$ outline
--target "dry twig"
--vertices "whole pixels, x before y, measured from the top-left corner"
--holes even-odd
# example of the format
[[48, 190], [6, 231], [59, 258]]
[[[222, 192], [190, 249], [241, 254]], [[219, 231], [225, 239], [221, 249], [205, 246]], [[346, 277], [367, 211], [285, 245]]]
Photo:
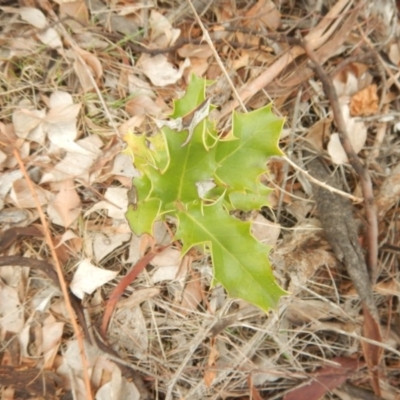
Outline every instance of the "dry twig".
[[332, 81], [319, 63], [312, 48], [309, 45], [305, 40], [304, 48], [309, 59], [313, 62], [313, 67], [321, 80], [326, 95], [330, 102], [341, 143], [345, 151], [350, 163], [360, 178], [364, 199], [365, 210], [368, 227], [366, 235], [367, 239], [367, 250], [368, 252], [367, 261], [371, 282], [375, 282], [378, 274], [377, 262], [378, 248], [378, 234], [377, 215], [375, 205], [371, 178], [367, 169], [362, 163], [355, 152], [350, 141], [346, 126], [340, 107], [338, 97]]
[[69, 295], [68, 289], [64, 278], [62, 269], [50, 234], [50, 230], [45, 216], [31, 180], [27, 172], [24, 164], [16, 148], [13, 153], [22, 173], [25, 178], [39, 214], [46, 241], [51, 253], [56, 269], [60, 286], [64, 299], [66, 307], [79, 347], [82, 364], [84, 381], [85, 383], [87, 399], [89, 400], [93, 399], [89, 374], [89, 364], [85, 354], [85, 348], [81, 331], [77, 322], [75, 319], [74, 312]]

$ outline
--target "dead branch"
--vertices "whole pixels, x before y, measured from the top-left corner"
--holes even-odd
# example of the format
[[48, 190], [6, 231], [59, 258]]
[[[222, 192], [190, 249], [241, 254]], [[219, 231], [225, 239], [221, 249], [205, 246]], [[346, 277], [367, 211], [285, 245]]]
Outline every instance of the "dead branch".
[[345, 122], [341, 111], [337, 94], [332, 81], [319, 63], [312, 48], [305, 41], [304, 46], [306, 54], [313, 63], [312, 67], [316, 72], [322, 83], [325, 94], [329, 100], [332, 109], [335, 122], [338, 130], [340, 141], [345, 151], [351, 165], [359, 176], [364, 198], [365, 211], [368, 227], [366, 232], [367, 252], [367, 264], [371, 281], [375, 283], [378, 273], [377, 261], [378, 251], [378, 229], [376, 208], [375, 205], [371, 178], [367, 169], [363, 164], [354, 151], [350, 141]]

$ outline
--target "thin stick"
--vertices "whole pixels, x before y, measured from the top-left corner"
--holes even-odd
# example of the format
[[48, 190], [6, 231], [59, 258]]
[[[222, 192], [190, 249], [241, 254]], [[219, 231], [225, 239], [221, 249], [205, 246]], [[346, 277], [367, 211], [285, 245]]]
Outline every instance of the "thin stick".
[[60, 286], [64, 299], [66, 307], [79, 347], [83, 370], [84, 381], [88, 400], [93, 400], [89, 374], [89, 364], [85, 354], [83, 338], [81, 331], [76, 321], [73, 308], [70, 299], [67, 286], [65, 281], [60, 263], [52, 241], [48, 224], [38, 198], [37, 194], [18, 151], [14, 149], [13, 153], [19, 165], [20, 170], [25, 178], [39, 214], [46, 241], [49, 247], [56, 270]]
[[340, 141], [351, 165], [359, 176], [364, 198], [365, 211], [368, 227], [366, 234], [367, 244], [367, 264], [371, 281], [373, 284], [376, 280], [377, 275], [378, 239], [378, 231], [377, 214], [375, 205], [371, 178], [367, 169], [362, 163], [355, 152], [350, 141], [343, 115], [340, 108], [338, 96], [334, 87], [332, 81], [319, 63], [314, 52], [307, 42], [304, 43], [304, 49], [307, 55], [312, 62], [314, 68], [322, 83], [324, 91], [331, 105], [336, 126], [337, 127]]
[[243, 112], [247, 112], [247, 109], [243, 102], [232, 81], [215, 47], [207, 29], [205, 27], [201, 20], [201, 19], [193, 5], [191, 0], [187, 0], [188, 3], [198, 23], [202, 30], [204, 38], [210, 47], [216, 60], [227, 80], [231, 88], [236, 99], [242, 108]]
[[307, 176], [308, 179], [315, 184], [324, 188], [332, 192], [342, 196], [346, 198], [348, 198], [357, 203], [363, 202], [364, 199], [362, 198], [357, 197], [335, 188], [317, 179], [312, 176], [305, 170], [300, 167], [292, 161], [287, 157], [286, 156], [282, 156], [283, 159], [293, 167], [293, 168]]

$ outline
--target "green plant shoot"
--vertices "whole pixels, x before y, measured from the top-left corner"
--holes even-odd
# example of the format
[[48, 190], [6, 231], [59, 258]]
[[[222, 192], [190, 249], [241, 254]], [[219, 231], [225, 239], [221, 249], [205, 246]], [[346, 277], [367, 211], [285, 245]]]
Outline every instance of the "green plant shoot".
[[[221, 283], [231, 296], [241, 298], [265, 310], [276, 307], [280, 297], [286, 293], [275, 281], [268, 258], [269, 248], [257, 241], [251, 233], [251, 223], [239, 220], [229, 213], [233, 210], [251, 211], [268, 205], [267, 197], [270, 191], [260, 180], [260, 176], [266, 172], [266, 163], [269, 157], [282, 154], [277, 145], [284, 120], [274, 115], [270, 105], [246, 114], [234, 113], [231, 133], [225, 137], [219, 137], [215, 125], [208, 117], [211, 106], [204, 96], [208, 81], [192, 75], [186, 94], [179, 100], [174, 101], [174, 108], [170, 121], [159, 122], [160, 130], [155, 136], [149, 136], [130, 134], [126, 136], [127, 152], [133, 156], [134, 163], [142, 176], [133, 179], [138, 203], [129, 205], [126, 216], [132, 230], [138, 235], [145, 233], [152, 234], [153, 225], [157, 220], [173, 217], [177, 224], [175, 238], [183, 243], [182, 254], [186, 253], [194, 246], [200, 246], [211, 255], [214, 271], [214, 283]], [[208, 190], [199, 190], [203, 187], [213, 187]]]

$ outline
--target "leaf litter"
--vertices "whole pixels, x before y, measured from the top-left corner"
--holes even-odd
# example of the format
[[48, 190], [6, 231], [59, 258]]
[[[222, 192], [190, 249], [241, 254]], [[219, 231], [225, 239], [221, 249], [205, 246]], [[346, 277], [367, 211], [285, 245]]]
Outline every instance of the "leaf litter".
[[[71, 330], [71, 318], [55, 283], [32, 262], [54, 262], [43, 240], [37, 209], [26, 181], [19, 169], [12, 150], [18, 149], [50, 224], [51, 235], [67, 281], [78, 285], [88, 325], [99, 326], [107, 301], [121, 278], [154, 244], [150, 237], [132, 235], [123, 217], [132, 178], [139, 175], [121, 152], [123, 136], [130, 131], [140, 133], [158, 130], [152, 118], [162, 119], [185, 90], [192, 71], [218, 83], [209, 90], [221, 130], [227, 132], [225, 118], [238, 102], [217, 64], [187, 2], [136, 3], [37, 2], [2, 5], [0, 74], [2, 89], [0, 100], [0, 209], [2, 262], [0, 286], [3, 396], [10, 398], [34, 397], [59, 398], [69, 391], [77, 398], [212, 398], [345, 398], [349, 385], [370, 394], [379, 387], [381, 398], [394, 399], [399, 396], [398, 339], [394, 334], [398, 320], [398, 169], [399, 161], [396, 102], [399, 53], [393, 32], [398, 27], [397, 10], [391, 1], [369, 8], [361, 1], [357, 7], [347, 0], [297, 3], [259, 0], [250, 2], [219, 0], [206, 7], [200, 1], [193, 2], [232, 81], [249, 109], [262, 107], [273, 100], [276, 111], [287, 118], [286, 128], [294, 132], [281, 139], [280, 146], [296, 164], [307, 166], [304, 148], [322, 154], [332, 171], [339, 163], [340, 178], [348, 193], [359, 195], [359, 180], [337, 140], [337, 128], [317, 77], [304, 58], [304, 51], [293, 32], [300, 29], [334, 82], [356, 152], [372, 174], [379, 220], [379, 274], [373, 289], [379, 320], [369, 318], [343, 266], [334, 256], [321, 227], [306, 179], [290, 168], [282, 182], [284, 163], [274, 163], [265, 179], [277, 193], [271, 209], [254, 214], [261, 240], [273, 245], [271, 262], [280, 285], [290, 292], [274, 312], [265, 313], [244, 302], [229, 298], [219, 286], [211, 287], [211, 267], [208, 260], [195, 253], [188, 258], [178, 259], [179, 247], [157, 255], [119, 297], [104, 346], [85, 343], [92, 392], [88, 395], [77, 341]], [[362, 206], [357, 206], [358, 240], [362, 243], [366, 228]], [[168, 226], [156, 231], [157, 243], [169, 244]], [[294, 98], [301, 87], [300, 114], [296, 121]], [[131, 380], [129, 367], [143, 380]], [[381, 362], [377, 352], [370, 343], [385, 353]], [[78, 266], [92, 265], [84, 274]], [[384, 336], [375, 336], [378, 323]], [[379, 372], [370, 376], [366, 365]], [[36, 233], [20, 230], [38, 228]], [[113, 343], [113, 355], [106, 343]]]

